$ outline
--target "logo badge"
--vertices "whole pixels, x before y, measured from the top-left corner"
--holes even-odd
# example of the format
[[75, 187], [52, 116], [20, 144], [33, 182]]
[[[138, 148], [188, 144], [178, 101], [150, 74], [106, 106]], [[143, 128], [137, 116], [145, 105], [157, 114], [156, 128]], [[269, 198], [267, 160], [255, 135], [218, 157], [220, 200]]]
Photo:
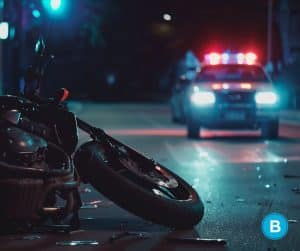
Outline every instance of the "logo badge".
[[270, 213], [272, 214], [268, 214], [263, 220], [261, 225], [262, 229], [262, 231], [265, 237], [271, 240], [277, 240], [281, 239], [287, 234], [288, 230], [288, 221], [282, 214], [276, 213]]

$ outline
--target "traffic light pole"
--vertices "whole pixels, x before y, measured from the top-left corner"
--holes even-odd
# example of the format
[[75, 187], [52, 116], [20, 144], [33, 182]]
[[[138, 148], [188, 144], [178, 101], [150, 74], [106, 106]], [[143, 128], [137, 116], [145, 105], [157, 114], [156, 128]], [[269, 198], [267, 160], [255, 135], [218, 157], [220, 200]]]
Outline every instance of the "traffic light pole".
[[268, 4], [267, 23], [267, 64], [271, 63], [272, 57], [272, 23], [273, 17], [272, 19], [273, 13], [273, 0], [268, 0]]
[[[3, 93], [3, 40], [0, 39], [0, 95], [4, 94]], [[4, 0], [0, 0], [0, 19], [2, 22], [3, 16]]]

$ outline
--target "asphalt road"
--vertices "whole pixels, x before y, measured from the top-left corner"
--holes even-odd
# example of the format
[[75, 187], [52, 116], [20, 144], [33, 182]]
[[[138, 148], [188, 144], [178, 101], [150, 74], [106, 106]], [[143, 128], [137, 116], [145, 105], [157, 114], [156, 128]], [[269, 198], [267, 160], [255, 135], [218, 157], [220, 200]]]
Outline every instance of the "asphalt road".
[[[36, 240], [22, 240], [23, 235], [5, 236], [0, 237], [0, 250], [138, 250], [244, 250], [255, 251], [268, 250], [285, 251], [300, 250], [300, 195], [291, 190], [300, 185], [300, 127], [296, 125], [280, 124], [280, 139], [272, 141], [266, 141], [259, 138], [259, 132], [243, 131], [202, 131], [203, 140], [191, 140], [186, 138], [186, 132], [184, 126], [171, 123], [168, 107], [164, 105], [136, 104], [91, 104], [72, 103], [71, 107], [81, 118], [95, 125], [104, 129], [113, 136], [160, 162], [187, 180], [198, 192], [205, 204], [205, 214], [203, 220], [193, 229], [189, 231], [179, 232], [149, 223], [135, 216], [120, 208], [93, 190], [89, 192], [81, 192], [83, 201], [102, 200], [97, 209], [81, 209], [80, 213], [82, 224], [81, 230], [70, 234], [40, 234]], [[266, 240], [261, 231], [261, 223], [264, 216], [272, 212], [282, 213], [290, 220], [295, 220], [289, 224], [289, 232], [284, 239], [277, 241]], [[209, 246], [201, 244], [188, 245], [171, 243], [166, 239], [170, 236], [197, 236], [205, 238], [220, 238], [228, 240], [226, 246]], [[150, 232], [150, 238], [142, 239], [131, 237], [122, 239], [112, 244], [107, 242], [110, 236], [124, 230]], [[55, 242], [63, 240], [99, 240], [100, 246], [62, 247], [56, 246]], [[87, 135], [80, 133], [80, 142], [86, 141]], [[299, 176], [290, 178], [284, 175]], [[90, 187], [84, 184], [83, 188]]]

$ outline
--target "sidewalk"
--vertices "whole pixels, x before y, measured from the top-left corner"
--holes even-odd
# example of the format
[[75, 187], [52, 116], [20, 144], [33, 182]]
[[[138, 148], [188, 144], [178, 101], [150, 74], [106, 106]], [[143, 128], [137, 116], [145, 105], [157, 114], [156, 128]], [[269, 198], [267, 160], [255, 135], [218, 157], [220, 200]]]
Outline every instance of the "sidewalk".
[[300, 110], [283, 110], [281, 111], [280, 112], [280, 122], [286, 124], [299, 125], [300, 127]]

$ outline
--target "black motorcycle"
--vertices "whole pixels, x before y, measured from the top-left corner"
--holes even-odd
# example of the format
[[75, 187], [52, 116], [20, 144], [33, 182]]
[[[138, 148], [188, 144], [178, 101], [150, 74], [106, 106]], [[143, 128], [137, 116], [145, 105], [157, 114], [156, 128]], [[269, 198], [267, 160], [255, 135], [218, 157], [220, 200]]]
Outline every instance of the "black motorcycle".
[[[194, 189], [181, 178], [157, 162], [144, 156], [133, 149], [108, 135], [101, 129], [92, 126], [78, 118], [71, 112], [66, 109], [65, 101], [68, 95], [67, 89], [61, 89], [55, 97], [44, 99], [40, 97], [39, 91], [43, 74], [50, 57], [45, 55], [45, 46], [43, 40], [39, 38], [35, 48], [35, 64], [29, 67], [26, 74], [23, 95], [17, 96], [0, 96], [0, 186], [0, 219], [2, 229], [27, 230], [34, 228], [42, 228], [75, 229], [79, 227], [78, 211], [82, 205], [78, 189], [80, 182], [89, 183], [101, 193], [120, 206], [137, 215], [152, 222], [174, 228], [189, 228], [195, 225], [202, 219], [204, 211], [203, 203]], [[78, 139], [77, 132], [78, 128], [90, 134], [91, 140], [77, 148]]]

